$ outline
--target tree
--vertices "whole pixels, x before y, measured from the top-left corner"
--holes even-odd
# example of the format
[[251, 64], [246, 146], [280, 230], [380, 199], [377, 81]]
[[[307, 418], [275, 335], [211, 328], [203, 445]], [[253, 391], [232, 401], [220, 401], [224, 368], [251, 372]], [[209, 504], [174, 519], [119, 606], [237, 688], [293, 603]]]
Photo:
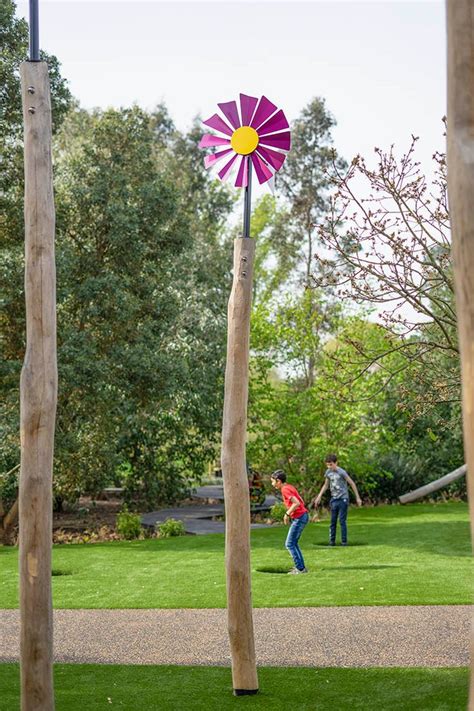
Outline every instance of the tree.
[[[295, 304], [291, 321], [287, 320], [288, 310], [282, 311], [276, 319], [261, 311], [255, 316], [253, 373], [250, 405], [252, 429], [248, 448], [252, 464], [265, 471], [283, 466], [308, 497], [313, 496], [319, 486], [318, 477], [322, 474], [325, 454], [335, 450], [352, 474], [356, 476], [362, 492], [367, 496], [377, 499], [380, 483], [388, 475], [380, 459], [393, 445], [393, 435], [382, 419], [385, 412], [385, 396], [380, 390], [381, 372], [367, 371], [349, 386], [341, 387], [335, 376], [336, 362], [333, 356], [335, 351], [348, 351], [347, 338], [363, 337], [373, 343], [384, 337], [379, 327], [359, 319], [341, 317], [333, 323], [333, 333], [330, 338], [322, 332], [317, 350], [316, 377], [310, 387], [305, 380], [304, 371], [299, 370], [300, 351], [306, 348], [314, 349], [314, 334], [318, 327], [317, 323], [307, 324], [307, 311]], [[286, 369], [285, 380], [278, 373], [283, 363]], [[284, 346], [292, 341], [292, 350]], [[275, 348], [275, 344], [281, 344], [281, 350]]]
[[176, 169], [176, 155], [166, 142], [182, 140], [167, 123], [166, 131], [158, 131], [156, 112], [152, 117], [136, 107], [126, 110], [88, 113], [78, 110], [68, 120], [57, 142], [59, 355], [62, 384], [58, 413], [58, 456], [56, 482], [57, 491], [69, 496], [85, 491], [94, 493], [123, 472], [129, 496], [148, 506], [181, 498], [187, 477], [199, 475], [214, 451], [219, 409], [224, 340], [224, 279], [217, 280], [218, 265], [205, 269], [214, 245], [219, 257], [218, 226], [230, 202], [224, 199], [215, 207], [214, 234], [210, 233], [212, 219], [203, 223], [193, 215], [192, 199], [198, 203], [197, 186], [190, 188], [187, 168]]
[[[300, 292], [313, 286], [311, 274], [314, 262], [314, 253], [317, 236], [316, 224], [327, 211], [331, 177], [336, 169], [343, 170], [345, 162], [336, 156], [332, 143], [331, 131], [335, 124], [335, 119], [327, 110], [323, 99], [315, 98], [304, 109], [292, 127], [292, 148], [278, 177], [277, 186], [283, 197], [283, 206], [278, 206], [274, 201], [264, 200], [255, 211], [255, 220], [257, 228], [258, 249], [263, 255], [257, 264], [256, 282], [262, 278], [263, 286], [256, 296], [270, 301], [276, 293], [289, 288]], [[306, 307], [307, 323], [315, 323], [315, 309], [320, 309], [330, 301], [330, 290], [326, 292], [327, 299], [322, 299], [316, 294], [313, 300], [311, 291], [300, 303]], [[307, 350], [305, 367], [308, 386], [313, 383], [315, 376], [315, 354]]]
[[[197, 148], [202, 132], [197, 118], [187, 135], [176, 131], [163, 105], [151, 114], [153, 132], [159, 133], [161, 142], [155, 142], [155, 157], [158, 167], [177, 188], [178, 210], [188, 225], [188, 242], [180, 258], [176, 257], [173, 270], [174, 290], [179, 305], [174, 324], [174, 359], [179, 368], [173, 383], [174, 393], [172, 400], [162, 409], [153, 404], [146, 417], [146, 428], [142, 412], [131, 418], [137, 426], [129, 428], [122, 443], [124, 452], [134, 452], [133, 457], [124, 462], [128, 495], [146, 500], [146, 504], [172, 502], [186, 494], [189, 480], [199, 478], [206, 462], [214, 460], [219, 435], [222, 406], [226, 332], [226, 307], [231, 277], [229, 267], [230, 246], [223, 237], [226, 233], [225, 223], [234, 201], [227, 188], [212, 180], [203, 166], [202, 152]], [[160, 130], [157, 118], [164, 124], [165, 130]]]
[[[434, 177], [430, 185], [415, 159], [415, 149], [417, 138], [413, 136], [408, 152], [399, 159], [392, 148], [388, 153], [376, 148], [378, 164], [372, 170], [359, 155], [353, 160], [347, 172], [336, 171], [337, 191], [332, 199], [330, 215], [318, 226], [322, 247], [318, 253], [313, 285], [317, 287], [328, 286], [335, 287], [338, 297], [367, 305], [380, 305], [379, 317], [387, 332], [388, 344], [384, 350], [370, 351], [353, 344], [362, 368], [382, 362], [387, 355], [396, 350], [403, 357], [398, 367], [411, 369], [423, 385], [423, 391], [417, 399], [417, 414], [439, 404], [459, 401], [459, 358], [450, 246], [449, 216], [447, 202], [445, 156], [439, 153], [434, 154]], [[387, 381], [397, 374], [385, 368]]]
[[286, 234], [277, 233], [272, 236], [275, 241], [274, 251], [278, 253], [284, 247], [286, 252], [285, 257], [298, 272], [303, 284], [308, 287], [312, 282], [313, 258], [317, 233], [315, 228], [322, 216], [326, 214], [329, 204], [329, 196], [332, 185], [332, 178], [335, 173], [344, 169], [345, 163], [337, 154], [332, 144], [331, 132], [336, 123], [335, 119], [326, 108], [324, 99], [314, 98], [303, 110], [300, 116], [292, 125], [292, 148], [278, 177], [278, 187], [287, 202], [289, 223], [284, 226]]

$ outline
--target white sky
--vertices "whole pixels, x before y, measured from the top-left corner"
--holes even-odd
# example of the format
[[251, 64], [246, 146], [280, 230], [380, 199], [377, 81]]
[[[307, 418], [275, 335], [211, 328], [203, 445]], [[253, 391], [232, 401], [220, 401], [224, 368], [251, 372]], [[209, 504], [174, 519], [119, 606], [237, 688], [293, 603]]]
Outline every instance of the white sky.
[[[375, 145], [387, 149], [393, 142], [402, 150], [407, 147], [412, 133], [420, 136], [419, 155], [427, 173], [432, 152], [443, 147], [441, 118], [446, 113], [444, 3], [440, 0], [347, 1], [281, 2], [239, 0], [235, 2], [143, 2], [40, 0], [40, 47], [57, 56], [73, 93], [84, 108], [131, 105], [134, 101], [148, 109], [164, 99], [177, 126], [184, 130], [198, 112], [205, 118], [214, 113], [217, 102], [233, 100], [241, 92], [257, 96], [264, 94], [284, 110], [290, 122], [314, 96], [324, 97], [338, 124], [333, 134], [338, 151], [347, 159], [359, 152], [370, 158]], [[18, 2], [18, 15], [27, 16], [28, 2]]]

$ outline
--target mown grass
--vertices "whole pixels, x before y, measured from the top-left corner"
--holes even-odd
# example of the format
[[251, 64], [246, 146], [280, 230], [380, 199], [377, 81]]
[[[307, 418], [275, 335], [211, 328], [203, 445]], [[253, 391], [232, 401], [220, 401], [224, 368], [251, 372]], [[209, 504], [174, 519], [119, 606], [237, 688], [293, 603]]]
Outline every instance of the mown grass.
[[[57, 664], [55, 668], [56, 711], [101, 711], [105, 709], [120, 709], [124, 711], [208, 711], [234, 709], [277, 711], [292, 709], [303, 711], [457, 711], [467, 707], [468, 689], [468, 670], [463, 668], [436, 669], [424, 668], [315, 669], [303, 668], [263, 668], [259, 670], [260, 693], [254, 696], [236, 697], [232, 695], [230, 669], [221, 667], [134, 666], [102, 665], [75, 665]], [[19, 709], [19, 665], [3, 664], [0, 668], [0, 708], [10, 711]]]
[[[284, 545], [286, 529], [282, 526], [252, 531], [252, 567], [253, 603], [258, 607], [357, 605], [446, 604], [468, 604], [472, 603], [471, 558], [467, 504], [459, 503], [441, 503], [356, 509], [351, 509], [349, 516], [349, 547], [326, 548], [328, 521], [309, 525], [302, 536], [301, 545], [310, 573], [304, 576], [289, 576], [281, 574], [292, 566]], [[225, 607], [224, 535], [217, 534], [205, 536], [189, 536], [172, 539], [55, 546], [53, 553], [53, 595], [55, 608], [208, 608]], [[17, 549], [0, 547], [0, 608], [14, 608], [18, 605]]]

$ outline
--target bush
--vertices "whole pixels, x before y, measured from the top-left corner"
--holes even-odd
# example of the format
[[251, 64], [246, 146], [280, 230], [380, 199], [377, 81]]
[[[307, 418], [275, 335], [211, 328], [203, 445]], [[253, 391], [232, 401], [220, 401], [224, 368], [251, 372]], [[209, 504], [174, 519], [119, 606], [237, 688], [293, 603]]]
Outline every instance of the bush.
[[283, 522], [284, 517], [286, 513], [286, 506], [282, 503], [276, 503], [271, 507], [270, 512], [270, 517], [272, 521], [280, 523]]
[[162, 523], [157, 523], [155, 527], [159, 538], [166, 538], [185, 535], [185, 528], [183, 522], [172, 518], [168, 518]]
[[127, 540], [131, 540], [139, 538], [142, 532], [141, 519], [140, 515], [132, 513], [126, 510], [124, 510], [117, 515], [116, 526], [117, 531], [121, 536]]
[[128, 462], [122, 464], [120, 470], [120, 484], [124, 489], [123, 495], [127, 505], [133, 508], [137, 508], [142, 511], [152, 511], [164, 506], [171, 506], [187, 498], [190, 494], [190, 487], [183, 473], [179, 471], [179, 466], [173, 462], [169, 462], [166, 468], [160, 461], [159, 465], [151, 456], [143, 463], [132, 465]]

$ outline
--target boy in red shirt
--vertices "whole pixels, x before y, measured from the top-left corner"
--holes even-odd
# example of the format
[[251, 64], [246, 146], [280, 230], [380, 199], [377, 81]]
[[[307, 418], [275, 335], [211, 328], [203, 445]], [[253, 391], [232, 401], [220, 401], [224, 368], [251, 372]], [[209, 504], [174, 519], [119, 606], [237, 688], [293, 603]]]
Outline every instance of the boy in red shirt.
[[288, 574], [300, 574], [308, 572], [305, 566], [303, 556], [298, 544], [301, 535], [309, 519], [309, 514], [300, 495], [295, 487], [286, 483], [286, 474], [281, 470], [277, 470], [271, 474], [271, 482], [272, 486], [281, 492], [284, 504], [287, 508], [284, 520], [285, 524], [291, 523], [289, 531], [286, 539], [285, 546], [294, 560], [295, 566]]

